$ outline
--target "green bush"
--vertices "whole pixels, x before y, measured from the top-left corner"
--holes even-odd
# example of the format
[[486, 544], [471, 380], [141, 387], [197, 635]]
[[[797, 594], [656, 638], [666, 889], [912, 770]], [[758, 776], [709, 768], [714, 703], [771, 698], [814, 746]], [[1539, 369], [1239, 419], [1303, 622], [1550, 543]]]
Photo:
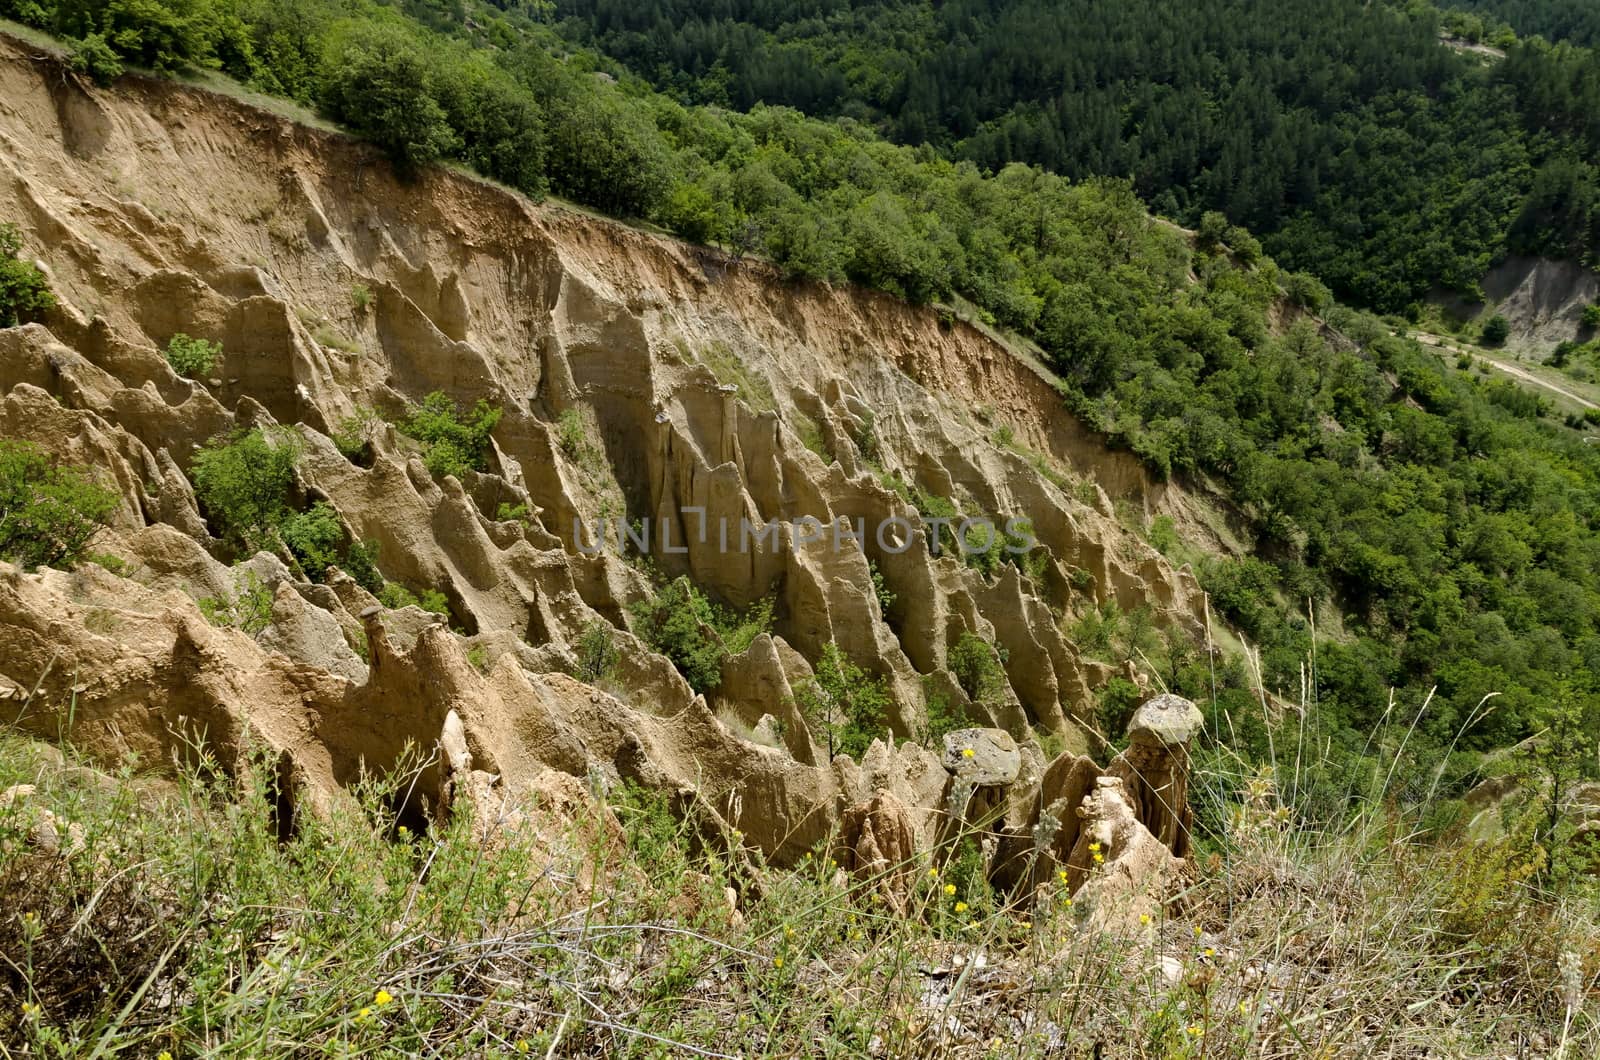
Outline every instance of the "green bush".
[[1585, 307], [1582, 314], [1582, 325], [1586, 328], [1594, 329], [1600, 326], [1600, 303], [1594, 303]]
[[925, 721], [920, 741], [924, 747], [937, 748], [946, 733], [966, 727], [968, 723], [964, 709], [960, 705], [952, 704], [947, 696], [930, 688], [929, 682], [925, 681]]
[[468, 469], [485, 470], [490, 436], [501, 415], [500, 411], [479, 398], [469, 415], [464, 416], [452, 400], [440, 390], [426, 396], [420, 405], [412, 406], [398, 427], [402, 433], [425, 445], [424, 461], [430, 473], [438, 477], [450, 475], [462, 479]]
[[594, 684], [610, 675], [621, 655], [615, 644], [614, 630], [607, 622], [596, 620], [587, 625], [580, 636], [577, 645], [578, 668], [575, 676], [586, 683]]
[[439, 78], [433, 60], [410, 33], [395, 25], [375, 22], [349, 23], [332, 37], [322, 68], [321, 103], [324, 114], [370, 139], [385, 151], [402, 174], [414, 175], [421, 166], [455, 150], [460, 143], [438, 98]]
[[1162, 515], [1156, 517], [1151, 523], [1146, 534], [1147, 540], [1156, 550], [1164, 555], [1169, 555], [1178, 542], [1178, 537], [1174, 521], [1170, 516]]
[[192, 379], [208, 376], [213, 370], [222, 353], [222, 346], [189, 336], [181, 332], [171, 336], [165, 352], [167, 362], [178, 375]]
[[197, 600], [197, 605], [208, 622], [215, 626], [236, 628], [253, 637], [264, 631], [271, 623], [273, 593], [253, 570], [246, 570], [233, 593], [220, 598], [204, 597]]
[[773, 602], [769, 596], [740, 615], [712, 604], [692, 582], [681, 576], [630, 607], [635, 633], [653, 650], [668, 657], [696, 692], [708, 692], [719, 685], [723, 658], [743, 652], [757, 636], [771, 629]]
[[891, 701], [884, 681], [856, 665], [831, 641], [823, 650], [814, 669], [814, 677], [796, 691], [797, 702], [804, 714], [818, 724], [827, 735], [829, 757], [840, 753], [858, 759], [868, 748], [873, 740], [884, 736], [884, 720]]
[[35, 446], [24, 442], [0, 440], [0, 558], [28, 570], [41, 566], [71, 568], [81, 560], [90, 541], [107, 522], [117, 506], [117, 494], [92, 482], [82, 469], [56, 464]]
[[378, 566], [379, 552], [379, 544], [375, 541], [357, 541], [351, 543], [347, 550], [343, 568], [356, 583], [375, 595], [382, 591], [385, 583]]
[[557, 432], [558, 444], [563, 453], [573, 460], [583, 460], [588, 447], [587, 432], [581, 412], [575, 408], [569, 408], [561, 413], [557, 422]]
[[875, 561], [869, 561], [869, 572], [874, 594], [879, 606], [881, 615], [887, 617], [897, 598], [896, 594], [889, 588], [882, 572]]
[[322, 582], [328, 568], [338, 564], [344, 533], [336, 511], [326, 501], [319, 501], [306, 511], [294, 513], [284, 518], [278, 534], [308, 579], [314, 582]]
[[92, 32], [80, 40], [71, 42], [69, 64], [74, 71], [89, 77], [101, 86], [107, 86], [123, 74], [124, 67], [119, 56], [100, 32]]
[[332, 432], [331, 439], [340, 453], [353, 463], [360, 465], [370, 464], [372, 439], [380, 420], [375, 410], [365, 406], [358, 406], [354, 414], [341, 419]]
[[387, 608], [398, 609], [408, 606], [415, 606], [425, 611], [449, 617], [450, 613], [448, 599], [442, 591], [431, 589], [424, 589], [414, 592], [398, 582], [385, 582], [381, 591], [377, 594], [380, 604]]
[[300, 439], [293, 432], [279, 428], [266, 431], [257, 428], [214, 440], [195, 455], [191, 475], [198, 499], [219, 536], [238, 547], [251, 551], [273, 548], [277, 531], [290, 514], [286, 499], [296, 480], [296, 468], [301, 449]]
[[1328, 287], [1315, 277], [1303, 272], [1291, 272], [1285, 278], [1285, 290], [1291, 302], [1313, 313], [1320, 314], [1333, 303], [1333, 297]]
[[1114, 740], [1121, 736], [1140, 700], [1140, 691], [1134, 683], [1121, 676], [1114, 676], [1097, 693], [1096, 716], [1103, 734], [1109, 739]]
[[13, 327], [36, 318], [55, 305], [55, 298], [48, 289], [44, 274], [33, 264], [18, 257], [22, 246], [20, 233], [13, 224], [0, 224], [0, 328]]
[[1482, 329], [1481, 336], [1484, 343], [1490, 345], [1500, 345], [1506, 341], [1510, 333], [1510, 323], [1503, 315], [1495, 314], [1485, 323]]
[[448, 123], [460, 138], [460, 157], [479, 172], [536, 197], [545, 191], [546, 141], [542, 109], [536, 99], [486, 55], [480, 53], [459, 57], [451, 54], [442, 65], [437, 90]]
[[963, 632], [949, 652], [947, 666], [965, 692], [974, 702], [989, 706], [996, 706], [1002, 701], [1007, 680], [1000, 656], [993, 646], [972, 632]]

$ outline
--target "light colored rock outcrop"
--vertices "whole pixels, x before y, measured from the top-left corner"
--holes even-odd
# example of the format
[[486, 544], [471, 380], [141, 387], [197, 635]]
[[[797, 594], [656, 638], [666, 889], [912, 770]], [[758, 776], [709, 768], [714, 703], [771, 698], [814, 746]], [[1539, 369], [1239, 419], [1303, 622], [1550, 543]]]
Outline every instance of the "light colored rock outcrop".
[[839, 831], [838, 860], [845, 870], [883, 895], [892, 911], [902, 913], [910, 893], [917, 850], [916, 839], [909, 812], [902, 801], [889, 791], [879, 791], [869, 800], [851, 807], [842, 814]]
[[1120, 778], [1102, 775], [1076, 811], [1081, 821], [1078, 837], [1068, 862], [1069, 886], [1086, 911], [1088, 924], [1105, 930], [1125, 931], [1157, 921], [1167, 892], [1185, 864], [1139, 822]]
[[1129, 746], [1115, 758], [1107, 774], [1121, 779], [1136, 816], [1175, 856], [1185, 857], [1189, 848], [1192, 817], [1187, 796], [1190, 765], [1189, 745], [1205, 724], [1202, 713], [1193, 702], [1175, 695], [1163, 694], [1146, 701], [1135, 712], [1128, 726]]
[[[0, 208], [49, 267], [61, 305], [43, 324], [0, 332], [0, 432], [92, 469], [119, 502], [96, 548], [125, 561], [128, 574], [0, 571], [0, 689], [34, 689], [23, 723], [50, 737], [70, 714], [79, 747], [158, 765], [200, 738], [232, 762], [263, 744], [314, 807], [411, 749], [450, 748], [409, 790], [420, 807], [514, 805], [554, 776], [630, 779], [693, 797], [696, 818], [735, 829], [773, 858], [795, 857], [825, 838], [849, 808], [892, 797], [904, 806], [858, 837], [869, 860], [936, 837], [956, 787], [955, 817], [1006, 834], [1076, 791], [1076, 766], [1052, 767], [1039, 800], [1038, 727], [1083, 753], [1094, 690], [1112, 671], [1081, 659], [1061, 620], [1105, 601], [1152, 607], [1161, 622], [1198, 629], [1205, 616], [1198, 586], [1113, 517], [1112, 501], [1182, 516], [1183, 496], [1099, 442], [1064, 409], [1048, 375], [980, 329], [859, 289], [782, 283], [774, 270], [515, 196], [447, 171], [401, 185], [363, 144], [173, 83], [129, 78], [103, 91], [0, 39]], [[198, 446], [243, 427], [294, 429], [303, 450], [293, 502], [328, 501], [351, 537], [375, 543], [387, 579], [445, 595], [449, 615], [386, 608], [339, 571], [312, 585], [272, 556], [238, 557], [213, 536], [189, 477]], [[772, 598], [775, 628], [726, 663], [710, 704], [631, 632], [630, 606], [652, 589], [650, 575], [615, 542], [638, 530], [659, 573], [685, 574], [733, 609]], [[465, 405], [483, 397], [503, 410], [484, 471], [435, 480], [392, 423], [372, 423], [357, 463], [331, 437], [361, 407], [392, 421], [434, 389]], [[834, 644], [892, 693], [886, 736], [858, 762], [826, 760], [793, 703], [825, 645]], [[915, 489], [987, 518], [1027, 517], [1048, 557], [1037, 577], [1006, 565], [992, 578], [931, 546], [908, 499]], [[947, 668], [949, 648], [967, 631], [987, 639], [1010, 660], [1003, 689], [972, 703]], [[236, 596], [247, 573], [271, 591], [271, 625], [256, 638], [207, 623], [194, 600]], [[971, 756], [947, 762], [918, 747], [929, 689], [977, 724]], [[177, 330], [223, 343], [215, 379], [179, 379], [158, 351]], [[597, 688], [576, 680], [584, 634], [599, 630], [619, 656]], [[1182, 792], [1175, 764], [1157, 784], [1128, 789], [1138, 815], [1172, 837], [1149, 807]], [[736, 734], [764, 727], [782, 746], [762, 746]], [[611, 546], [585, 547], [604, 517]], [[355, 283], [374, 295], [365, 312], [351, 304]]]

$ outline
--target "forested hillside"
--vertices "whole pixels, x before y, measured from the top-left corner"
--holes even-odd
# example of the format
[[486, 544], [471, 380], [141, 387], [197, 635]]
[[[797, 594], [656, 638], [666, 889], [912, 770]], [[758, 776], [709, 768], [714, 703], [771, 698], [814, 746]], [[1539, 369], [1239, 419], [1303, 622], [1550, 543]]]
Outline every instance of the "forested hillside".
[[1589, 259], [1596, 244], [1594, 171], [1586, 162], [1600, 145], [1600, 69], [1592, 55], [1514, 42], [1503, 64], [1442, 47], [1438, 13], [1425, 5], [1312, 0], [1206, 0], [1178, 5], [1152, 0], [959, 0], [955, 2], [740, 2], [712, 7], [680, 0], [558, 0], [565, 28], [682, 98], [743, 108], [763, 102], [865, 118], [902, 143], [924, 143], [992, 170], [1022, 160], [1079, 179], [1095, 175], [1126, 176], [1157, 211], [1190, 224], [1212, 208], [1263, 236], [1269, 251], [1290, 267], [1314, 271], [1344, 297], [1381, 311], [1404, 311], [1437, 287], [1472, 293], [1492, 260], [1509, 249]]
[[[1588, 52], [1519, 49], [1490, 69], [1433, 43], [1433, 18], [1353, 4], [1090, 5], [1070, 27], [1047, 8], [901, 5], [737, 11], [710, 23], [661, 5], [617, 5], [598, 38], [685, 93], [746, 105], [772, 70], [839, 80], [806, 105], [895, 118], [893, 129], [996, 167], [886, 142], [861, 120], [820, 121], [786, 108], [689, 106], [650, 90], [599, 54], [573, 50], [523, 12], [412, 3], [403, 11], [367, 0], [149, 0], [145, 4], [0, 1], [0, 12], [73, 40], [78, 68], [108, 81], [128, 62], [162, 70], [217, 67], [256, 88], [302, 101], [382, 146], [404, 170], [451, 158], [536, 196], [547, 190], [613, 214], [656, 221], [691, 239], [770, 257], [796, 278], [871, 285], [919, 302], [967, 298], [984, 318], [1035, 340], [1062, 378], [1065, 401], [1114, 444], [1129, 447], [1159, 474], [1214, 481], [1247, 515], [1253, 556], [1200, 564], [1214, 602], [1264, 648], [1268, 684], [1293, 691], [1313, 650], [1306, 605], [1344, 611], [1346, 636], [1316, 648], [1319, 705], [1338, 722], [1334, 745], [1359, 754], [1396, 690], [1407, 705], [1432, 697], [1414, 747], [1500, 747], [1562, 719], [1583, 721], [1578, 698], [1600, 670], [1600, 453], [1532, 396], [1395, 337], [1377, 319], [1337, 307], [1316, 279], [1279, 270], [1250, 233], [1203, 207], [1220, 204], [1274, 232], [1273, 245], [1377, 304], [1399, 304], [1438, 284], [1468, 286], [1505, 242], [1585, 253], [1592, 171], [1580, 152], [1600, 131], [1583, 99], [1596, 82]], [[1162, 648], [1169, 683], [1197, 694], [1214, 680], [1192, 644]], [[1135, 182], [1069, 179], [1006, 158], [1029, 144], [1066, 171], [1133, 172]], [[656, 21], [682, 18], [683, 32], [660, 39], [704, 48], [641, 62]], [[1148, 217], [1135, 187], [1199, 225], [1196, 243]], [[810, 57], [735, 69], [715, 57], [767, 51]], [[1220, 674], [1221, 700], [1250, 694], [1239, 672]], [[1486, 720], [1474, 711], [1489, 692], [1500, 696]], [[1529, 136], [1535, 115], [1553, 134]], [[762, 18], [780, 28], [751, 37]]]
[[1470, 34], [1476, 29], [1487, 37], [1493, 36], [1499, 27], [1506, 26], [1517, 35], [1528, 36], [1539, 35], [1552, 42], [1569, 42], [1586, 47], [1600, 46], [1600, 8], [1586, 0], [1448, 0], [1446, 7], [1479, 19], [1477, 23], [1459, 24]]

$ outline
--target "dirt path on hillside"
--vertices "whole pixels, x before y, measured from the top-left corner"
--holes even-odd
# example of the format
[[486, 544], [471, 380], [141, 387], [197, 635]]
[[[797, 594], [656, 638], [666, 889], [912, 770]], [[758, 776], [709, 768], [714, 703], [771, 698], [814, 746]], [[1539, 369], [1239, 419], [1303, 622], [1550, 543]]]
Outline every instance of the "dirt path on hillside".
[[1600, 409], [1600, 405], [1561, 386], [1535, 375], [1514, 363], [1500, 359], [1479, 347], [1468, 349], [1435, 334], [1418, 332], [1414, 335], [1420, 342], [1438, 348], [1464, 352], [1480, 358], [1493, 367], [1521, 381], [1557, 394], [1587, 409]]

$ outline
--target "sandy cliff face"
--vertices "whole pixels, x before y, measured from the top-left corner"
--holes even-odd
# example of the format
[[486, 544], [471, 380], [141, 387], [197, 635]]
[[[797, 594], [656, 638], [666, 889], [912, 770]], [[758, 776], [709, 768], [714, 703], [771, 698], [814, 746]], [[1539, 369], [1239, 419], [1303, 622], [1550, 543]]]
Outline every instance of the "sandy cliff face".
[[[514, 786], [545, 765], [704, 788], [730, 820], [775, 849], [811, 841], [837, 808], [884, 786], [926, 807], [943, 779], [936, 760], [913, 748], [875, 747], [863, 764], [830, 762], [792, 706], [793, 691], [830, 640], [894, 690], [893, 736], [916, 732], [928, 689], [966, 701], [945, 667], [948, 649], [968, 630], [1005, 650], [1010, 682], [1002, 703], [972, 713], [1030, 743], [1038, 726], [1083, 749], [1088, 703], [1106, 668], [1079, 658], [1062, 621], [1105, 598], [1196, 629], [1204, 617], [1198, 587], [1112, 518], [1114, 499], [1151, 513], [1169, 501], [1130, 456], [1104, 450], [1063, 409], [1048, 378], [981, 331], [868, 292], [787, 284], [771, 270], [437, 172], [402, 186], [369, 148], [208, 93], [135, 79], [98, 91], [17, 43], [0, 43], [0, 218], [17, 221], [63, 303], [46, 323], [0, 333], [0, 431], [92, 468], [122, 497], [113, 527], [95, 546], [129, 562], [127, 579], [101, 571], [0, 575], [0, 674], [25, 726], [55, 737], [68, 716], [80, 744], [162, 758], [189, 732], [235, 748], [249, 733], [280, 753], [284, 774], [323, 794], [414, 744], [431, 748], [452, 709], [463, 719], [476, 764]], [[272, 626], [257, 638], [207, 625], [192, 602], [237, 583], [186, 478], [197, 446], [233, 428], [278, 423], [301, 431], [303, 497], [330, 500], [352, 537], [378, 541], [386, 577], [446, 593], [456, 634], [413, 609], [361, 616], [377, 602], [347, 579], [300, 582], [267, 556], [251, 561], [274, 593]], [[736, 607], [775, 594], [776, 630], [731, 662], [709, 705], [627, 631], [627, 605], [648, 591], [647, 576], [613, 548], [586, 555], [574, 533], [604, 517], [650, 521], [657, 565]], [[435, 481], [392, 426], [376, 429], [370, 468], [350, 463], [328, 436], [362, 406], [391, 418], [433, 390], [502, 407], [489, 473]], [[894, 478], [981, 516], [1027, 518], [1050, 558], [1036, 579], [1007, 564], [991, 579], [951, 557], [932, 557], [920, 530], [902, 553], [881, 547], [872, 528], [893, 516], [916, 521]], [[596, 620], [616, 625], [624, 659], [606, 692], [569, 678], [579, 633]], [[866, 521], [864, 546], [799, 545], [793, 528], [741, 551], [739, 525], [803, 519]], [[212, 379], [190, 382], [172, 373], [159, 351], [177, 331], [222, 342], [225, 354]], [[783, 722], [781, 746], [759, 746], [734, 734], [770, 715]], [[868, 562], [876, 563], [896, 601], [884, 615], [872, 590]], [[582, 420], [582, 445], [561, 445], [561, 416]], [[497, 520], [503, 505], [527, 507], [526, 520]]]

